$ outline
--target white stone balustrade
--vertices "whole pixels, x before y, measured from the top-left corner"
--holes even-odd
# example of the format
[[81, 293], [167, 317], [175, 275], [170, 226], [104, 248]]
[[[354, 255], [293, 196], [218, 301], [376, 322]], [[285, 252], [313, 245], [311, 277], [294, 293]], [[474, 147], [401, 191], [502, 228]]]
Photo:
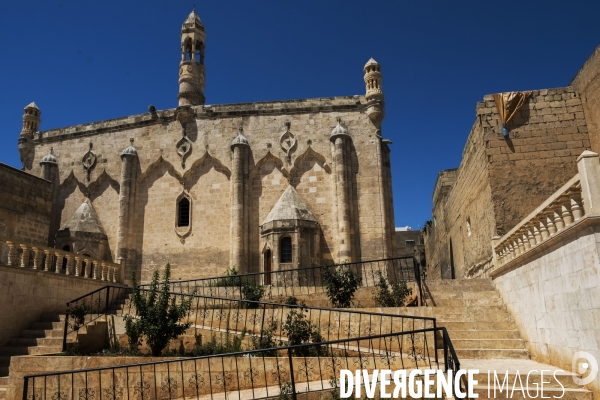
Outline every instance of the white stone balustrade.
[[58, 249], [18, 242], [5, 237], [0, 237], [0, 254], [4, 244], [8, 245], [7, 264], [10, 266], [29, 269], [75, 277], [106, 281], [110, 282], [117, 283], [120, 269], [120, 265], [110, 262]]
[[541, 205], [501, 238], [494, 237], [492, 243], [495, 268], [501, 267], [531, 251], [542, 243], [546, 242], [586, 216], [591, 214], [600, 215], [600, 160], [598, 154], [586, 150], [579, 156], [577, 161], [578, 173], [545, 201]]

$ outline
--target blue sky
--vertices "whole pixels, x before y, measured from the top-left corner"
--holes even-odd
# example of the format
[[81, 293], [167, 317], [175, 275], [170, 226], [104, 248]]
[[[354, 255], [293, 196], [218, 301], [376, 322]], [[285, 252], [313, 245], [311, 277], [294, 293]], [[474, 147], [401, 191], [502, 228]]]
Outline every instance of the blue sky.
[[[432, 189], [439, 171], [458, 166], [467, 136], [475, 119], [475, 103], [490, 93], [566, 86], [600, 41], [600, 1], [590, 1], [328, 1], [196, 1], [195, 6], [207, 30], [206, 65], [207, 70], [206, 99], [211, 104], [364, 94], [362, 65], [372, 56], [382, 65], [386, 112], [382, 135], [392, 140], [392, 165], [396, 226], [409, 225], [416, 229], [430, 218]], [[42, 130], [146, 112], [150, 103], [160, 109], [176, 107], [180, 27], [195, 1], [4, 1], [0, 2], [0, 121], [0, 161], [20, 168], [17, 145], [23, 107], [34, 100], [42, 111]]]

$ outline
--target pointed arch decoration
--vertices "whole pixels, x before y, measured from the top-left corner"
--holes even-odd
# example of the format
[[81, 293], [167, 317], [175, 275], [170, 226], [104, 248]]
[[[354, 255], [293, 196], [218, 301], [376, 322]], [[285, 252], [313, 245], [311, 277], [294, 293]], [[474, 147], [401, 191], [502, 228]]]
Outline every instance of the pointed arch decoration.
[[[174, 230], [176, 234], [179, 238], [182, 244], [185, 244], [185, 239], [191, 234], [192, 230], [192, 216], [193, 208], [192, 204], [193, 200], [189, 192], [183, 189], [176, 199], [176, 211], [174, 223]], [[182, 201], [187, 201], [187, 216], [185, 216], [187, 223], [182, 224], [178, 223], [182, 220], [182, 212], [185, 212], [181, 209]]]
[[263, 166], [264, 165], [270, 162], [274, 163], [276, 168], [280, 170], [283, 176], [289, 181], [290, 179], [290, 175], [289, 171], [285, 168], [282, 160], [278, 157], [272, 154], [270, 150], [268, 150], [267, 154], [256, 163], [254, 167], [250, 173], [250, 180], [252, 180], [255, 176], [259, 174]]
[[211, 155], [207, 149], [201, 158], [195, 161], [187, 171], [183, 175], [183, 181], [185, 182], [185, 186], [189, 188], [192, 186], [190, 180], [194, 173], [206, 163], [211, 163], [215, 170], [222, 173], [226, 176], [227, 180], [230, 180], [231, 176], [231, 172], [229, 168], [223, 164], [223, 162], [217, 158]]
[[107, 173], [106, 169], [103, 170], [103, 171], [94, 181], [87, 185], [87, 189], [88, 193], [91, 193], [95, 188], [103, 183], [103, 182], [108, 181], [108, 184], [115, 189], [115, 190], [118, 194], [120, 191], [120, 186], [119, 182], [118, 182]]
[[183, 182], [183, 178], [181, 174], [176, 170], [172, 164], [163, 158], [162, 153], [156, 161], [149, 165], [147, 169], [143, 173], [139, 175], [137, 180], [139, 184], [144, 181], [155, 169], [161, 167], [165, 162], [167, 172], [174, 177], [180, 182]]
[[301, 163], [305, 160], [311, 158], [315, 158], [320, 165], [327, 174], [331, 174], [331, 168], [326, 159], [322, 154], [316, 151], [309, 145], [305, 152], [300, 155], [296, 157], [290, 172], [290, 180], [293, 186], [296, 186], [300, 179], [301, 175], [298, 175], [302, 172], [301, 167]]
[[87, 197], [89, 193], [87, 188], [84, 183], [83, 183], [77, 179], [73, 170], [71, 170], [70, 174], [60, 183], [58, 188], [58, 192], [62, 191], [64, 188], [73, 183], [77, 186], [82, 193]]

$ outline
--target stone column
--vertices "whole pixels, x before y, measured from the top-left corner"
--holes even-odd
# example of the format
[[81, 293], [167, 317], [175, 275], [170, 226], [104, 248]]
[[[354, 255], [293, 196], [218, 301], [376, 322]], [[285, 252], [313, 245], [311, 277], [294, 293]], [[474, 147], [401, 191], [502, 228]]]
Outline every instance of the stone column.
[[349, 157], [347, 153], [347, 144], [351, 139], [338, 120], [338, 124], [332, 133], [331, 140], [334, 144], [335, 183], [336, 187], [338, 230], [338, 247], [337, 262], [352, 262], [350, 220], [350, 202], [348, 177]]
[[241, 127], [238, 135], [233, 141], [231, 145], [231, 149], [233, 153], [231, 183], [231, 250], [230, 265], [235, 266], [241, 272], [248, 272], [247, 258], [245, 241], [246, 235], [246, 227], [244, 223], [246, 210], [245, 203], [245, 193], [247, 176], [245, 167], [247, 162], [247, 152], [249, 147], [248, 142], [243, 135]]
[[60, 220], [61, 214], [58, 208], [58, 200], [57, 202], [59, 183], [60, 185], [57, 160], [54, 155], [53, 148], [50, 148], [50, 152], [40, 160], [40, 164], [42, 171], [42, 178], [53, 183], [53, 199], [51, 219], [49, 228], [47, 245], [50, 247], [54, 247], [54, 238], [60, 226]]
[[127, 240], [130, 235], [129, 228], [133, 211], [131, 198], [134, 192], [137, 172], [136, 166], [137, 154], [136, 150], [133, 146], [133, 137], [130, 140], [130, 146], [124, 149], [121, 155], [122, 162], [122, 166], [120, 182], [119, 199], [118, 229], [116, 251], [116, 263], [120, 264], [119, 277], [119, 281], [125, 282], [125, 265], [127, 258], [128, 245]]
[[584, 214], [600, 214], [600, 171], [599, 154], [586, 150], [577, 158], [577, 167], [579, 172], [584, 210]]

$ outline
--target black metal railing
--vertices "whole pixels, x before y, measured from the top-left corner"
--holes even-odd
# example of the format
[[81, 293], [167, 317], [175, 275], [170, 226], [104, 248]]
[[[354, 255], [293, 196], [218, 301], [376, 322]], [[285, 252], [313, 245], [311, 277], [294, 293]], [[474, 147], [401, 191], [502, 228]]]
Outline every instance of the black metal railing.
[[[269, 288], [269, 294], [273, 297], [285, 297], [321, 293], [325, 293], [325, 277], [328, 271], [337, 268], [350, 270], [361, 276], [361, 287], [374, 287], [379, 283], [380, 273], [389, 283], [402, 282], [416, 282], [421, 298], [422, 296], [420, 267], [418, 262], [413, 256], [386, 259], [365, 261], [335, 265], [326, 265], [294, 269], [239, 274], [208, 278], [172, 281], [170, 285], [173, 292], [194, 293], [211, 296], [231, 297], [242, 298], [242, 287], [247, 284], [265, 286]], [[140, 287], [148, 287], [150, 284], [145, 284]]]
[[[125, 300], [131, 291], [131, 288], [119, 286], [108, 285], [72, 300], [66, 303], [66, 314], [64, 324], [62, 352], [67, 351], [67, 340], [69, 335], [76, 334], [76, 331], [110, 313], [116, 311], [119, 306], [125, 303]], [[83, 317], [83, 321], [77, 321], [76, 315], [70, 315], [69, 310], [78, 305], [86, 307], [87, 311]]]
[[[347, 339], [378, 334], [409, 331], [417, 329], [433, 329], [437, 327], [435, 318], [419, 316], [369, 312], [352, 309], [329, 308], [258, 301], [213, 297], [201, 295], [178, 293], [170, 293], [176, 304], [192, 297], [191, 307], [186, 322], [191, 323], [191, 330], [196, 337], [202, 334], [209, 335], [216, 332], [240, 335], [244, 330], [250, 335], [261, 335], [268, 330], [275, 340], [283, 344], [287, 343], [287, 332], [283, 327], [292, 313], [308, 322], [324, 341]], [[120, 313], [124, 315], [137, 315], [131, 301], [126, 301]], [[430, 343], [435, 347], [435, 340], [429, 339]]]
[[[341, 369], [355, 370], [364, 369], [371, 371], [375, 369], [407, 370], [421, 368], [450, 370], [458, 372], [459, 363], [445, 328], [428, 328], [305, 344], [216, 355], [175, 359], [114, 366], [110, 365], [92, 368], [29, 375], [25, 375], [21, 394], [18, 389], [15, 397], [25, 400], [50, 399], [145, 399], [218, 398], [285, 398], [296, 399], [301, 394], [339, 390], [337, 378]], [[440, 337], [444, 358], [439, 362], [434, 348], [427, 339], [432, 337]]]

